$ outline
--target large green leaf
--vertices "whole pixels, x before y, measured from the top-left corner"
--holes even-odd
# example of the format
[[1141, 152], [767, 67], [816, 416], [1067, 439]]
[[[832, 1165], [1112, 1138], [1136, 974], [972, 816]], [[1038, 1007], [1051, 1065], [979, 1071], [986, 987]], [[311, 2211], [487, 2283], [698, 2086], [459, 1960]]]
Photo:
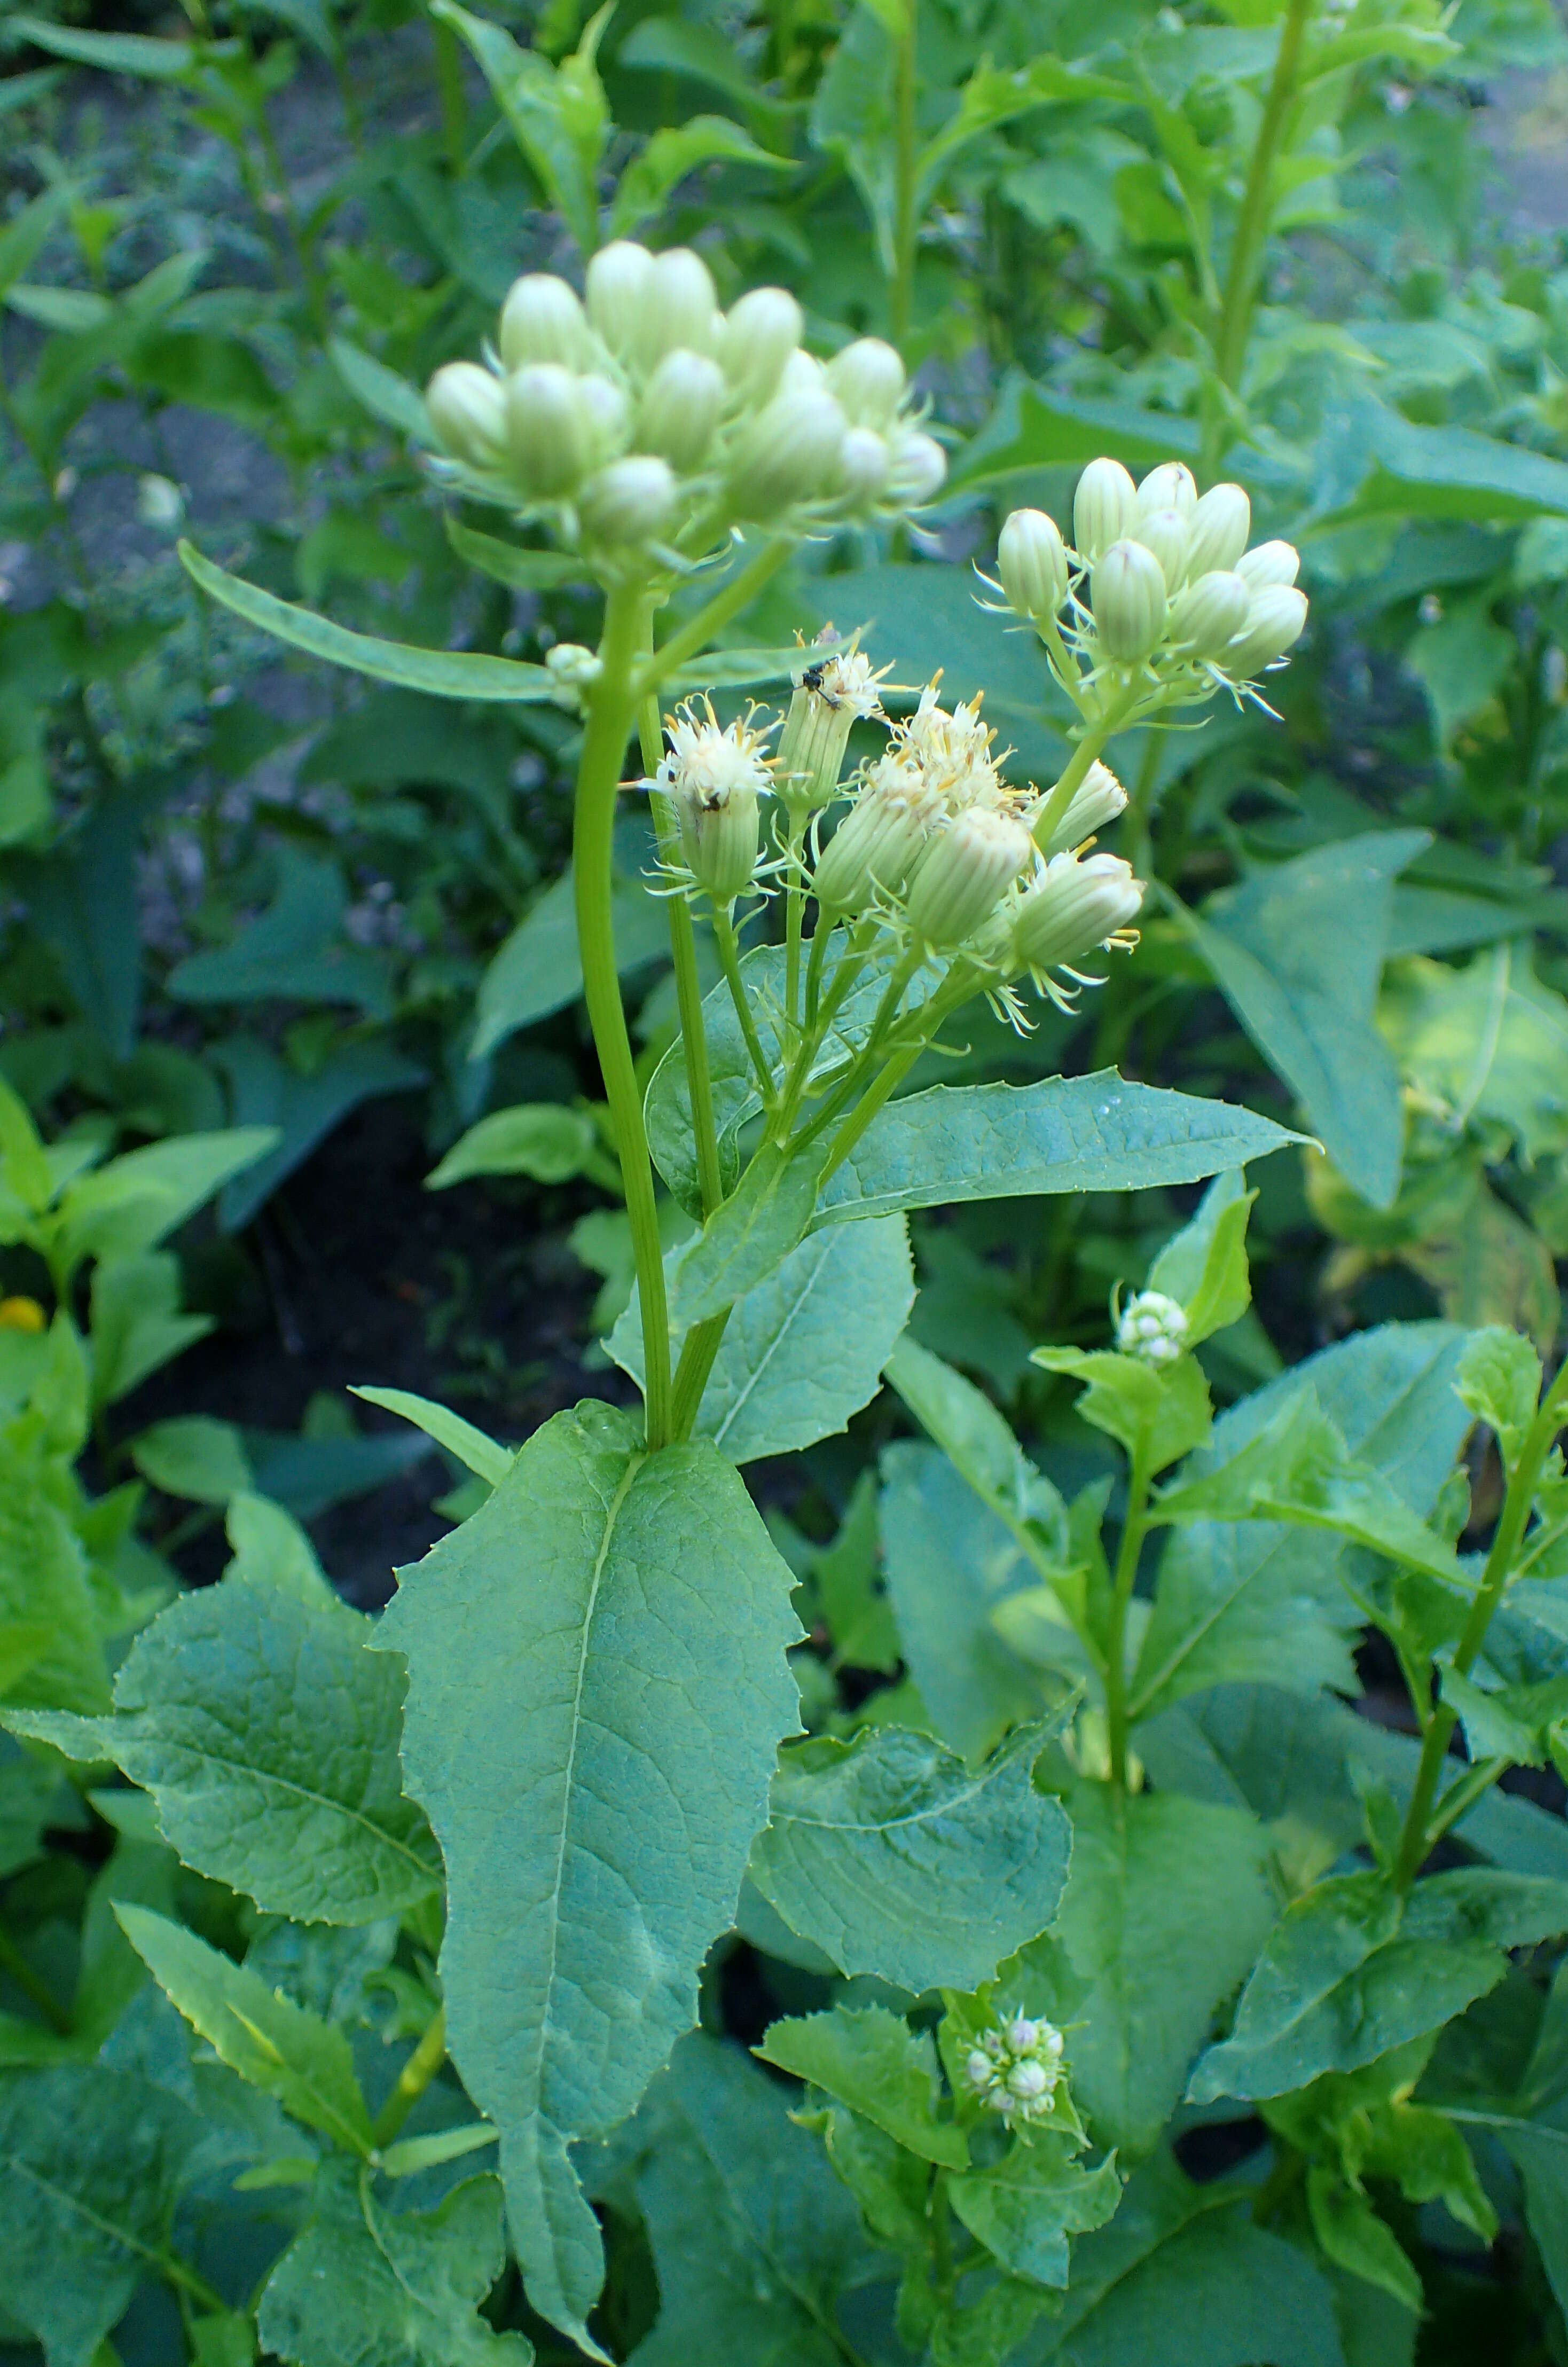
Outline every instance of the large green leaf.
[[71, 1183], [62, 1198], [61, 1253], [72, 1266], [83, 1259], [135, 1255], [154, 1246], [183, 1224], [199, 1207], [274, 1150], [279, 1138], [274, 1126], [244, 1124], [225, 1129], [173, 1138], [128, 1151]]
[[1387, 517], [1512, 522], [1540, 515], [1568, 515], [1568, 467], [1558, 459], [1492, 438], [1462, 425], [1427, 426], [1414, 423], [1388, 405], [1365, 401], [1335, 423], [1335, 437], [1346, 458], [1346, 494], [1313, 523], [1319, 531], [1356, 520]]
[[768, 1825], [753, 1849], [751, 1877], [794, 1931], [824, 1950], [846, 1975], [870, 1974], [916, 1993], [937, 1987], [971, 1990], [994, 1976], [1000, 1961], [1047, 1928], [1056, 1909], [1067, 1867], [1071, 1834], [1059, 1803], [1036, 1792], [1030, 1777], [1044, 1738], [1039, 1727], [1014, 1735], [994, 1759], [973, 1772], [928, 1737], [892, 1727], [867, 1730], [847, 1744], [824, 1738], [786, 1750], [774, 1783]]
[[[738, 1465], [801, 1449], [838, 1432], [876, 1394], [886, 1358], [903, 1331], [915, 1297], [906, 1218], [898, 1215], [815, 1233], [796, 1246], [767, 1278], [753, 1286], [733, 1308], [705, 1389], [696, 1426]], [[608, 1342], [613, 1357], [642, 1385], [643, 1365], [639, 1303], [636, 1292]]]
[[115, 1909], [125, 1933], [172, 2002], [224, 2062], [252, 2085], [273, 2096], [295, 2117], [329, 2136], [335, 2146], [364, 2157], [371, 2152], [371, 2131], [346, 2034], [268, 1985], [259, 1974], [222, 1954], [182, 1926], [143, 1908], [123, 1904]]
[[648, 1455], [629, 1416], [591, 1401], [554, 1418], [527, 1444], [484, 1507], [401, 1580], [376, 1641], [406, 1655], [411, 1674], [403, 1754], [411, 1789], [429, 1811], [446, 1857], [450, 1910], [441, 1960], [453, 2056], [476, 2102], [502, 2132], [502, 2164], [515, 2242], [535, 2307], [579, 2339], [602, 2276], [598, 2235], [567, 2156], [573, 2139], [605, 2133], [623, 2119], [696, 2011], [696, 1974], [711, 1939], [730, 1922], [753, 1836], [763, 1823], [778, 1741], [796, 1727], [797, 1695], [784, 1651], [799, 1632], [790, 1603], [790, 1580], [731, 1466], [706, 1442]]
[[772, 1275], [805, 1233], [814, 1210], [822, 1160], [821, 1149], [792, 1154], [766, 1142], [747, 1165], [735, 1190], [716, 1208], [696, 1239], [682, 1246], [674, 1262], [670, 1280], [672, 1321], [686, 1328], [720, 1313]]
[[[1171, 1537], [1162, 1561], [1154, 1609], [1142, 1646], [1131, 1693], [1135, 1716], [1151, 1716], [1182, 1695], [1225, 1682], [1253, 1678], [1311, 1693], [1323, 1683], [1352, 1691], [1351, 1639], [1359, 1619], [1340, 1576], [1346, 1549], [1331, 1537], [1274, 1523], [1197, 1523]], [[1379, 1474], [1415, 1513], [1426, 1514], [1450, 1467], [1470, 1420], [1451, 1388], [1465, 1335], [1453, 1326], [1433, 1323], [1381, 1327], [1324, 1350], [1221, 1415], [1210, 1443], [1183, 1466], [1184, 1477], [1199, 1478], [1251, 1444], [1301, 1384], [1308, 1382], [1353, 1455]]]
[[1083, 2024], [1069, 2042], [1074, 2096], [1096, 2141], [1136, 2156], [1150, 2150], [1177, 2101], [1216, 2010], [1252, 1965], [1274, 1915], [1274, 1899], [1264, 1875], [1266, 1838], [1252, 1817], [1172, 1795], [1117, 1796], [1104, 1786], [1084, 1784], [1072, 1794], [1073, 1858], [1067, 1890], [1053, 1931], [1024, 1952], [1017, 1973], [1021, 1995], [1033, 2006], [1036, 1981], [1049, 1987], [1048, 2009], [1057, 2022]]
[[[570, 868], [542, 893], [498, 948], [481, 980], [471, 1059], [485, 1057], [518, 1030], [570, 1004], [581, 994], [583, 981]], [[668, 952], [668, 916], [640, 878], [620, 876], [613, 882], [611, 912], [618, 966], [623, 974]]]
[[948, 2191], [956, 2214], [1008, 2273], [1041, 2284], [1065, 2288], [1069, 2276], [1069, 2237], [1105, 2224], [1117, 2211], [1123, 2189], [1112, 2157], [1090, 2168], [1074, 2157], [1073, 2141], [1049, 2132], [1036, 2134], [1018, 2132], [1009, 2150], [996, 2162], [950, 2180]]
[[114, 1716], [66, 1724], [35, 1716], [25, 1727], [77, 1758], [111, 1760], [154, 1797], [162, 1832], [188, 1865], [252, 1897], [265, 1911], [307, 1921], [358, 1924], [402, 1911], [440, 1886], [440, 1860], [423, 1814], [403, 1795], [398, 1752], [403, 1677], [396, 1663], [370, 1652], [371, 1622], [341, 1603], [319, 1575], [302, 1574], [287, 1560], [296, 1532], [275, 1509], [242, 1500], [231, 1523], [239, 1555], [222, 1582], [176, 1599], [136, 1641], [116, 1681]]
[[923, 1442], [899, 1441], [882, 1451], [881, 1523], [888, 1594], [909, 1670], [937, 1734], [954, 1750], [971, 1761], [990, 1750], [1009, 1727], [1040, 1715], [1044, 1697], [1033, 1673], [1006, 1645], [992, 1620], [997, 1605], [1035, 1582], [1035, 1567], [996, 1514], [979, 1498], [946, 1455]]
[[1165, 2158], [1151, 2162], [1129, 2185], [1110, 2225], [1082, 2237], [1074, 2248], [1072, 2283], [1061, 2315], [1046, 2323], [1043, 2341], [1029, 2348], [1030, 2362], [1060, 2361], [1060, 2367], [1345, 2367], [1329, 2287], [1303, 2250], [1252, 2224], [1249, 2197], [1221, 2184], [1194, 2186]]
[[47, 1467], [0, 1438], [0, 1622], [44, 1628], [42, 1646], [6, 1688], [7, 1708], [92, 1714], [108, 1706], [109, 1693], [100, 1616], [81, 1541], [59, 1501]]
[[994, 1197], [1136, 1189], [1196, 1182], [1281, 1149], [1298, 1138], [1250, 1110], [1134, 1083], [1108, 1070], [1088, 1077], [1051, 1079], [1033, 1085], [936, 1086], [883, 1108], [823, 1190], [821, 1224], [910, 1208]]
[[1253, 871], [1239, 888], [1213, 899], [1187, 925], [1233, 1007], [1263, 1054], [1294, 1091], [1334, 1162], [1364, 1197], [1381, 1208], [1391, 1205], [1397, 1192], [1403, 1148], [1403, 1116], [1398, 1068], [1372, 1020], [1389, 930], [1393, 878], [1431, 842], [1424, 831], [1374, 832], [1312, 850], [1274, 868]]
[[990, 420], [960, 455], [948, 483], [949, 491], [989, 484], [1051, 468], [1081, 468], [1095, 458], [1108, 454], [1139, 473], [1168, 460], [1195, 461], [1200, 446], [1193, 423], [1173, 413], [1153, 413], [1114, 400], [1083, 400], [1032, 383], [1017, 373], [1005, 382]]
[[89, 2066], [8, 2074], [0, 2083], [0, 2290], [6, 2310], [40, 2340], [50, 2367], [89, 2367], [142, 2275], [167, 2258], [167, 2227], [187, 2156], [201, 2131], [193, 2114], [173, 2094], [142, 2078]]
[[659, 2276], [660, 2315], [653, 2329], [631, 2355], [640, 2367], [841, 2367], [846, 2353], [834, 2316], [836, 2293], [873, 2270], [854, 2202], [832, 2171], [816, 2139], [790, 2124], [788, 2093], [733, 2047], [695, 2033], [684, 2041], [644, 2108], [650, 2145], [636, 2182]]
[[462, 2182], [433, 2212], [402, 2214], [386, 2209], [353, 2165], [337, 2159], [322, 2165], [314, 2179], [311, 2217], [271, 2272], [259, 2305], [257, 2327], [266, 2350], [297, 2367], [528, 2367], [533, 2350], [521, 2334], [496, 2334], [477, 2313], [506, 2261], [500, 2180], [487, 2174]]
[[1568, 1884], [1472, 1867], [1428, 1877], [1403, 1901], [1378, 1873], [1332, 1876], [1292, 1903], [1277, 1925], [1239, 2002], [1231, 2038], [1209, 2049], [1196, 2068], [1188, 2090], [1194, 2101], [1282, 2095], [1329, 2071], [1350, 2071], [1438, 2027], [1496, 1985], [1508, 1968], [1504, 1952], [1568, 1931]]
[[816, 2014], [774, 2022], [756, 2052], [764, 2060], [816, 2087], [871, 2122], [919, 2158], [959, 2169], [967, 2167], [970, 2153], [963, 2133], [952, 2120], [937, 2117], [937, 2058], [931, 2033], [912, 2031], [900, 2015], [875, 2005], [864, 2008], [835, 2007]]
[[436, 697], [514, 703], [550, 701], [555, 685], [546, 668], [484, 653], [413, 648], [354, 632], [227, 573], [183, 540], [178, 547], [180, 560], [199, 588], [251, 624], [312, 657]]

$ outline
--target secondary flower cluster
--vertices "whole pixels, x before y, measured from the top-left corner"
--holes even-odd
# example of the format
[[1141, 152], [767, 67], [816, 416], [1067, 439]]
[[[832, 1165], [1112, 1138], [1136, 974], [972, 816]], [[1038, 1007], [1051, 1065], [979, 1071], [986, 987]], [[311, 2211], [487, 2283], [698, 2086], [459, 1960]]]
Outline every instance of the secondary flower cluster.
[[1172, 1297], [1156, 1290], [1148, 1289], [1136, 1293], [1120, 1310], [1116, 1320], [1116, 1346], [1120, 1353], [1131, 1356], [1158, 1369], [1177, 1362], [1185, 1349], [1189, 1322], [1186, 1309]]
[[1120, 462], [1103, 457], [1085, 468], [1075, 492], [1072, 549], [1049, 515], [1034, 509], [1014, 512], [998, 538], [998, 585], [1012, 611], [1037, 626], [1062, 685], [1082, 707], [1094, 708], [1139, 685], [1160, 694], [1162, 703], [1201, 697], [1221, 685], [1238, 692], [1283, 658], [1304, 629], [1308, 602], [1296, 585], [1300, 557], [1291, 545], [1276, 539], [1247, 549], [1252, 518], [1248, 495], [1238, 484], [1220, 483], [1200, 497], [1190, 471], [1182, 463], [1164, 463], [1136, 484]]
[[[1010, 981], [1026, 974], [1064, 1008], [1070, 997], [1052, 973], [1090, 984], [1073, 966], [1100, 946], [1131, 947], [1144, 889], [1119, 857], [1083, 852], [1085, 842], [1126, 808], [1124, 789], [1103, 764], [1094, 764], [1043, 848], [1034, 834], [1043, 800], [1006, 781], [977, 698], [947, 710], [931, 683], [908, 718], [889, 725], [879, 700], [879, 681], [862, 652], [848, 647], [804, 667], [775, 757], [766, 752], [774, 725], [756, 721], [756, 710], [722, 728], [707, 702], [690, 702], [666, 721], [667, 753], [648, 787], [667, 796], [679, 832], [680, 861], [672, 873], [678, 887], [724, 906], [797, 866], [800, 885], [817, 900], [820, 927], [835, 923], [884, 930], [902, 953], [974, 965], [976, 984], [1018, 1020]], [[887, 726], [887, 745], [841, 787], [838, 777], [850, 730], [858, 717]], [[765, 853], [764, 800], [772, 795], [783, 811], [773, 855]], [[848, 807], [824, 844], [821, 827], [824, 809], [842, 797]]]
[[944, 480], [945, 455], [910, 413], [904, 368], [894, 349], [874, 337], [854, 341], [824, 365], [803, 349], [801, 309], [786, 290], [756, 288], [722, 313], [706, 264], [689, 249], [653, 253], [624, 240], [601, 249], [587, 265], [585, 301], [564, 279], [542, 272], [519, 278], [506, 297], [486, 363], [453, 362], [435, 373], [426, 408], [449, 481], [469, 494], [547, 521], [563, 541], [614, 567], [619, 555], [663, 550], [688, 559], [718, 545], [731, 527], [754, 523], [779, 532], [901, 514], [930, 499]]
[[971, 2093], [1006, 2122], [1036, 2123], [1051, 2117], [1056, 2109], [1057, 2091], [1064, 2077], [1062, 2033], [1047, 2021], [1017, 2014], [999, 2028], [986, 2031], [964, 2060], [964, 2078]]

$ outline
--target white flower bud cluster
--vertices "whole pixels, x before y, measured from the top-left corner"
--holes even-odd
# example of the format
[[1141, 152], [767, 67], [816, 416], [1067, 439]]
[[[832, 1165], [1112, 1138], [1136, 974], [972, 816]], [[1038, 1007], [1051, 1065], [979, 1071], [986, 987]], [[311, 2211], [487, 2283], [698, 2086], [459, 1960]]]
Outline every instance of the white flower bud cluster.
[[1084, 470], [1074, 497], [1072, 549], [1049, 515], [1030, 509], [1011, 514], [998, 538], [998, 588], [1012, 611], [1034, 623], [1048, 642], [1074, 652], [1093, 685], [1104, 675], [1146, 678], [1150, 689], [1178, 699], [1223, 685], [1238, 690], [1284, 657], [1305, 628], [1308, 603], [1295, 583], [1300, 561], [1294, 548], [1278, 540], [1247, 549], [1252, 512], [1244, 488], [1221, 482], [1200, 497], [1190, 471], [1181, 463], [1163, 463], [1137, 483], [1119, 461], [1102, 457]]
[[962, 2076], [971, 2095], [1007, 2122], [1038, 2123], [1052, 2116], [1065, 2075], [1063, 2033], [1047, 2021], [1017, 2014], [997, 2027], [985, 2032], [965, 2058]]
[[598, 251], [587, 266], [585, 300], [554, 274], [530, 273], [515, 283], [502, 308], [495, 347], [483, 363], [454, 362], [437, 371], [427, 391], [427, 412], [449, 479], [465, 493], [549, 521], [559, 536], [613, 574], [631, 553], [674, 549], [687, 559], [719, 546], [732, 527], [752, 524], [780, 532], [902, 514], [931, 499], [947, 472], [944, 452], [911, 413], [903, 365], [892, 347], [872, 337], [853, 342], [824, 366], [801, 347], [802, 316], [795, 300], [780, 289], [754, 289], [723, 314], [705, 263], [686, 248], [656, 254], [624, 240]]
[[1131, 1356], [1157, 1369], [1174, 1365], [1185, 1352], [1189, 1322], [1186, 1309], [1176, 1300], [1156, 1290], [1142, 1290], [1131, 1297], [1117, 1318], [1116, 1346], [1121, 1354]]

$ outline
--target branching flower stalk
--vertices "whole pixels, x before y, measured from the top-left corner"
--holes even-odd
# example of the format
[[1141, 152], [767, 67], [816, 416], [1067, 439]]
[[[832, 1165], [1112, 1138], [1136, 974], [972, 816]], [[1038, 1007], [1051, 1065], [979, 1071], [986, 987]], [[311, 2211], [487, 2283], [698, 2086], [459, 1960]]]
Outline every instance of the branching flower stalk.
[[[898, 719], [883, 709], [886, 672], [830, 631], [796, 658], [794, 696], [780, 719], [753, 709], [722, 723], [701, 682], [703, 655], [804, 537], [851, 522], [898, 521], [941, 482], [942, 453], [910, 413], [903, 367], [892, 346], [862, 338], [823, 365], [801, 350], [800, 309], [781, 290], [754, 289], [723, 316], [699, 258], [617, 243], [592, 258], [585, 303], [563, 280], [532, 274], [510, 291], [486, 364], [449, 364], [432, 382], [427, 403], [453, 488], [541, 525], [603, 583], [607, 601], [598, 648], [551, 652], [561, 697], [586, 719], [575, 800], [574, 886], [587, 1005], [620, 1161], [638, 1285], [648, 1444], [654, 1448], [690, 1434], [728, 1314], [704, 1308], [676, 1360], [653, 1160], [618, 979], [611, 914], [613, 828], [629, 742], [637, 737], [659, 846], [658, 889], [667, 897], [698, 1186], [694, 1211], [707, 1227], [724, 1221], [723, 1181], [692, 913], [706, 910], [769, 1155], [823, 1188], [957, 1013], [980, 994], [1017, 1027], [1028, 1028], [1024, 984], [1065, 1011], [1097, 976], [1078, 967], [1098, 949], [1131, 949], [1143, 889], [1124, 860], [1090, 849], [1128, 802], [1100, 754], [1118, 730], [1225, 689], [1242, 698], [1298, 637], [1306, 611], [1286, 545], [1245, 550], [1251, 514], [1240, 488], [1220, 485], [1202, 500], [1185, 468], [1158, 468], [1139, 485], [1108, 459], [1086, 469], [1074, 503], [1073, 547], [1040, 512], [1015, 513], [1002, 531], [995, 594], [1029, 625], [1080, 718], [1072, 758], [1047, 791], [1009, 780], [977, 697], [944, 708], [937, 678]], [[709, 600], [656, 647], [653, 621], [676, 593], [719, 578]], [[773, 968], [743, 951], [744, 930], [778, 903], [784, 958]], [[855, 729], [879, 742], [844, 776]]]

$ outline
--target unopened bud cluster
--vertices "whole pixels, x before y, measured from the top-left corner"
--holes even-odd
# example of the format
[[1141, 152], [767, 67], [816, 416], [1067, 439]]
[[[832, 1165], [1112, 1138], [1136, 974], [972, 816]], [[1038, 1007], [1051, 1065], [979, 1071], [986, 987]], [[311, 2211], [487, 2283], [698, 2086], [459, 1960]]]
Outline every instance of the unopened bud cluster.
[[1116, 1326], [1116, 1345], [1119, 1352], [1158, 1369], [1175, 1364], [1185, 1351], [1189, 1325], [1187, 1312], [1177, 1301], [1156, 1290], [1144, 1290], [1134, 1295], [1120, 1311]]
[[718, 546], [730, 528], [753, 523], [777, 532], [902, 514], [929, 500], [944, 481], [945, 455], [911, 413], [903, 365], [892, 347], [872, 337], [853, 342], [824, 366], [802, 348], [801, 307], [781, 289], [755, 289], [722, 313], [706, 264], [686, 248], [655, 255], [624, 240], [602, 248], [587, 266], [585, 300], [560, 277], [531, 273], [515, 283], [501, 311], [495, 347], [481, 363], [453, 362], [437, 372], [427, 391], [427, 413], [450, 480], [465, 493], [549, 521], [560, 536], [613, 572], [626, 553], [673, 548], [687, 556]]
[[1220, 683], [1239, 689], [1282, 659], [1304, 629], [1308, 602], [1296, 585], [1299, 554], [1281, 540], [1247, 548], [1252, 521], [1248, 496], [1238, 484], [1220, 483], [1200, 497], [1190, 471], [1181, 463], [1162, 464], [1137, 483], [1119, 461], [1102, 457], [1085, 469], [1075, 492], [1071, 548], [1049, 515], [1032, 509], [1012, 513], [998, 538], [998, 586], [1013, 611], [1035, 624], [1059, 658], [1071, 649], [1087, 674], [1066, 685], [1083, 703], [1103, 683], [1138, 679], [1173, 701], [1199, 697]]
[[1062, 2033], [1047, 2021], [1016, 2014], [998, 2027], [984, 2032], [964, 2060], [963, 2078], [971, 2095], [1007, 2122], [1037, 2123], [1052, 2117], [1065, 2076]]

